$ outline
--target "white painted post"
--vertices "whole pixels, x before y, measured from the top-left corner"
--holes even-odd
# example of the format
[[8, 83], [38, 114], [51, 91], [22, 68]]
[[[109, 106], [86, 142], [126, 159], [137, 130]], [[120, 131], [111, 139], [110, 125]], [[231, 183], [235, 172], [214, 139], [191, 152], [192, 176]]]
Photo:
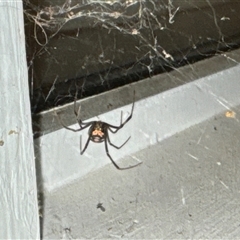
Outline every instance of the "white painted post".
[[31, 126], [31, 119], [27, 69], [26, 59], [22, 1], [18, 0], [0, 0], [0, 62], [0, 239], [39, 239], [39, 223], [37, 201], [37, 193], [32, 131]]

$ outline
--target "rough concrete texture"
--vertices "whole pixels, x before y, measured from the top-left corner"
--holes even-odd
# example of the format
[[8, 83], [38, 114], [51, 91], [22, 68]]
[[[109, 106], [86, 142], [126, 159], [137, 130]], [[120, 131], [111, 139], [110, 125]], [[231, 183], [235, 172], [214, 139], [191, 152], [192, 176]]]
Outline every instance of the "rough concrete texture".
[[[118, 164], [123, 167], [138, 163], [138, 159], [135, 155], [136, 152], [149, 147], [147, 146], [160, 142], [164, 139], [212, 117], [227, 109], [240, 104], [239, 91], [240, 93], [240, 83], [239, 81], [240, 69], [239, 65], [220, 72], [219, 72], [172, 89], [135, 102], [135, 106], [132, 119], [119, 131], [115, 134], [109, 134], [111, 142], [119, 146], [131, 135], [131, 138], [124, 147], [119, 150], [109, 145], [109, 152], [116, 163], [126, 156], [132, 156], [133, 162], [125, 165]], [[83, 147], [89, 134], [87, 129], [77, 133], [63, 128], [49, 134], [47, 134], [35, 141], [35, 154], [37, 161], [41, 166], [38, 170], [43, 188], [49, 191], [53, 191], [57, 188], [77, 180], [109, 163], [110, 159], [107, 157], [103, 143], [97, 144], [91, 142], [83, 155], [80, 155], [80, 139], [82, 135]], [[120, 122], [121, 110], [125, 121], [130, 114], [132, 104], [127, 105], [100, 115], [96, 118], [88, 119], [87, 122], [94, 120], [100, 120], [118, 126]], [[126, 92], [133, 94], [129, 87], [136, 90], [137, 98], [140, 90], [146, 91], [146, 87], [151, 79], [145, 80], [145, 88], [139, 89], [138, 83], [135, 85], [126, 86]], [[75, 124], [69, 127], [79, 130], [79, 125]], [[115, 93], [117, 97], [124, 98], [124, 95], [119, 95], [116, 88]], [[55, 118], [53, 123], [59, 120]], [[104, 98], [107, 93], [101, 96]]]
[[[136, 158], [142, 160], [143, 164], [136, 168], [124, 171], [120, 171], [110, 164], [88, 174], [83, 178], [73, 184], [60, 188], [54, 192], [45, 194], [44, 204], [43, 239], [115, 238], [144, 239], [156, 238], [177, 239], [235, 239], [240, 237], [240, 163], [239, 159], [240, 149], [239, 107], [235, 108], [236, 116], [231, 112], [225, 112], [211, 119], [187, 129], [161, 142], [135, 154]], [[130, 161], [130, 156], [119, 162], [123, 165]]]

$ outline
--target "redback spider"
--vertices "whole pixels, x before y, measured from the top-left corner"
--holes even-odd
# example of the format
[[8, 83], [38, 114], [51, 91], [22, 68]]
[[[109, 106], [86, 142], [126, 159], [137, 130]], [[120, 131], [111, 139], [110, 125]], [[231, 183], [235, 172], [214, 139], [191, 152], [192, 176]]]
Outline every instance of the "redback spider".
[[80, 113], [80, 109], [81, 107], [80, 106], [77, 112], [76, 107], [76, 99], [75, 97], [74, 106], [74, 113], [76, 117], [78, 123], [80, 127], [79, 129], [73, 129], [64, 125], [59, 117], [58, 118], [63, 127], [74, 132], [77, 132], [82, 130], [90, 126], [88, 133], [89, 136], [85, 145], [83, 149], [82, 148], [82, 141], [80, 141], [80, 154], [82, 155], [85, 151], [87, 148], [90, 141], [90, 140], [95, 143], [99, 143], [104, 142], [105, 144], [105, 150], [107, 155], [110, 159], [116, 168], [120, 170], [124, 170], [133, 168], [141, 164], [142, 162], [138, 163], [138, 164], [127, 167], [119, 167], [112, 158], [109, 153], [108, 147], [108, 143], [112, 146], [118, 149], [122, 148], [129, 140], [131, 136], [121, 145], [117, 146], [112, 143], [111, 142], [109, 137], [108, 130], [112, 133], [114, 134], [118, 132], [132, 117], [134, 108], [135, 100], [135, 90], [134, 92], [131, 113], [128, 117], [123, 123], [122, 120], [122, 111], [121, 114], [121, 121], [119, 126], [115, 126], [101, 121], [97, 121], [83, 122], [79, 117]]

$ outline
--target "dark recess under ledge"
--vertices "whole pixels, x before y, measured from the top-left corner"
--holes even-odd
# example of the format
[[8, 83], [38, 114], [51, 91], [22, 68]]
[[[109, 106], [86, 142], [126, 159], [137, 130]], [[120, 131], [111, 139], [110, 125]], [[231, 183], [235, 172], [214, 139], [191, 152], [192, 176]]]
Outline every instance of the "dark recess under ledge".
[[[186, 8], [186, 2], [176, 1], [175, 6], [180, 8], [174, 19], [174, 24], [168, 23], [167, 16], [168, 9], [161, 9], [158, 13], [149, 3], [145, 3], [156, 17], [165, 24], [166, 31], [156, 28], [150, 32], [159, 40], [158, 52], [166, 51], [173, 59], [159, 56], [153, 50], [149, 56], [150, 47], [142, 47], [140, 51], [136, 51], [135, 46], [144, 45], [136, 35], [130, 36], [113, 29], [109, 32], [103, 27], [103, 23], [94, 24], [81, 22], [77, 19], [70, 22], [59, 31], [57, 35], [49, 39], [48, 44], [43, 47], [38, 46], [33, 36], [34, 24], [25, 19], [29, 72], [29, 79], [33, 81], [33, 86], [31, 100], [33, 114], [73, 101], [77, 88], [79, 89], [77, 98], [83, 98], [116, 88], [164, 72], [168, 72], [185, 65], [193, 63], [203, 59], [211, 57], [222, 52], [238, 48], [240, 44], [239, 14], [240, 8], [240, 3], [230, 1], [223, 3], [216, 2], [211, 5], [201, 3], [190, 4]], [[123, 29], [138, 19], [134, 18], [126, 22], [116, 19], [114, 23]], [[99, 55], [104, 48], [104, 59], [114, 59], [114, 64], [108, 63], [102, 65], [99, 61]], [[132, 15], [139, 10], [139, 3], [136, 3], [130, 10]], [[148, 27], [141, 29], [141, 35], [145, 37], [150, 33]], [[81, 68], [86, 62], [86, 55], [93, 59], [85, 68]], [[25, 11], [35, 12], [25, 0]], [[112, 11], [121, 11], [121, 6], [116, 4], [112, 7]], [[118, 46], [118, 49], [110, 50], [107, 46], [112, 46], [114, 40]], [[227, 16], [231, 20], [221, 21], [221, 17]], [[92, 4], [88, 8], [93, 9], [100, 6]], [[49, 7], [50, 1], [40, 3]], [[124, 53], [119, 55], [118, 50], [122, 48]], [[153, 39], [149, 38], [149, 44], [154, 44]], [[31, 4], [38, 4], [34, 0], [30, 0]], [[81, 31], [77, 38], [76, 31]], [[34, 56], [39, 50], [41, 54]], [[213, 7], [215, 15], [211, 12]], [[147, 67], [151, 66], [151, 72]], [[57, 5], [53, 2], [52, 6]]]

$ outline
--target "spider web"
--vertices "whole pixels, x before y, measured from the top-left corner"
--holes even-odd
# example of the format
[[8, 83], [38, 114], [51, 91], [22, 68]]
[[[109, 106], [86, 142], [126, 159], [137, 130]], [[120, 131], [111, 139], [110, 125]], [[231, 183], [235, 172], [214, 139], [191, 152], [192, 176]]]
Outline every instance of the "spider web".
[[236, 1], [207, 1], [137, 0], [100, 0], [96, 1], [90, 0], [64, 0], [44, 1], [24, 0], [27, 45], [32, 112], [37, 113], [44, 110], [73, 101], [77, 90], [79, 99], [102, 92], [167, 71], [176, 70], [181, 66], [231, 50], [239, 46], [239, 30], [236, 24], [239, 20], [239, 16], [232, 10], [240, 7]]

